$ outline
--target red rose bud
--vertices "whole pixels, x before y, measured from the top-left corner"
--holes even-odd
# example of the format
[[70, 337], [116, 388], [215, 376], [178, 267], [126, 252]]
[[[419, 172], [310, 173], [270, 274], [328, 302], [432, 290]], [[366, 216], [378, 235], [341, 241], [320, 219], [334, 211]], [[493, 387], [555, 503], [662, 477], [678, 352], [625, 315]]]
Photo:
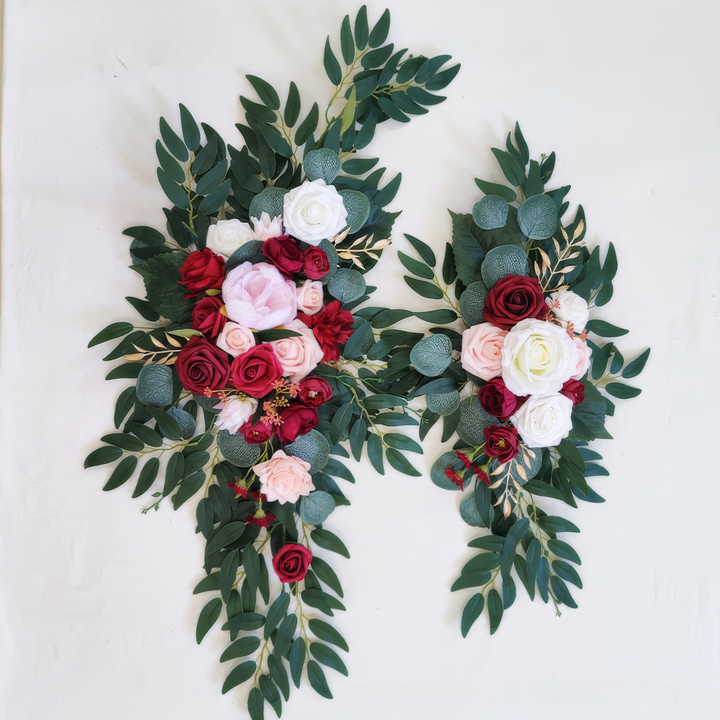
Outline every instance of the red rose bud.
[[541, 318], [547, 313], [547, 307], [540, 284], [536, 278], [510, 275], [499, 280], [489, 292], [485, 303], [483, 316], [484, 320], [504, 330], [510, 330], [520, 321], [529, 318]]
[[307, 278], [314, 280], [322, 279], [330, 270], [330, 265], [325, 251], [318, 247], [310, 247], [304, 254], [304, 259], [303, 272]]
[[189, 254], [181, 269], [181, 278], [180, 283], [187, 286], [188, 290], [186, 297], [193, 297], [210, 289], [221, 289], [225, 275], [225, 262], [222, 256], [214, 254], [209, 248], [202, 251], [194, 251]]
[[496, 377], [487, 382], [479, 390], [478, 396], [482, 406], [488, 414], [497, 418], [502, 421], [507, 420], [522, 405], [522, 401], [509, 390], [501, 377]]
[[464, 482], [462, 477], [453, 469], [448, 465], [446, 471], [445, 469], [445, 474], [451, 482], [459, 486], [459, 487], [462, 492]]
[[517, 429], [505, 426], [493, 425], [484, 429], [483, 432], [486, 439], [484, 451], [487, 456], [497, 458], [499, 463], [503, 464], [507, 462], [519, 453], [519, 442]]
[[196, 304], [192, 312], [192, 328], [200, 331], [208, 338], [212, 340], [218, 336], [224, 327], [227, 321], [227, 315], [220, 311], [224, 306], [220, 296], [207, 296]]
[[319, 421], [317, 413], [313, 408], [296, 403], [284, 408], [280, 412], [280, 418], [282, 422], [276, 429], [276, 433], [281, 442], [286, 443], [294, 442], [297, 437], [305, 434], [317, 426]]
[[237, 389], [255, 398], [262, 398], [271, 391], [274, 382], [283, 376], [283, 367], [269, 344], [261, 344], [238, 356], [234, 359], [230, 368], [233, 381]]
[[565, 382], [559, 393], [567, 397], [573, 402], [573, 406], [576, 406], [584, 401], [584, 384], [580, 381], [572, 379]]
[[267, 423], [261, 422], [254, 424], [247, 422], [240, 426], [239, 431], [244, 437], [249, 444], [258, 444], [266, 442], [272, 437], [274, 430], [273, 426]]
[[311, 407], [318, 407], [328, 400], [332, 398], [332, 389], [328, 382], [321, 378], [314, 376], [309, 376], [302, 379], [299, 384], [297, 399], [304, 405]]
[[307, 573], [313, 556], [311, 551], [303, 545], [296, 543], [287, 543], [279, 549], [273, 558], [272, 564], [278, 578], [284, 583], [289, 583], [301, 581]]
[[227, 353], [205, 339], [194, 336], [183, 346], [176, 359], [175, 366], [181, 383], [185, 389], [195, 394], [204, 394], [207, 387], [212, 391], [225, 388], [228, 383], [230, 372], [230, 367]]
[[286, 278], [290, 278], [295, 274], [300, 273], [303, 269], [305, 261], [301, 250], [296, 241], [285, 235], [280, 236], [267, 239], [263, 244], [262, 249], [263, 254]]
[[304, 322], [307, 326], [312, 328], [314, 334], [324, 352], [323, 361], [337, 361], [340, 355], [338, 345], [346, 342], [352, 334], [353, 317], [350, 312], [342, 309], [339, 301], [335, 300], [327, 305], [318, 313], [312, 316], [308, 316], [302, 313], [298, 313], [297, 317]]

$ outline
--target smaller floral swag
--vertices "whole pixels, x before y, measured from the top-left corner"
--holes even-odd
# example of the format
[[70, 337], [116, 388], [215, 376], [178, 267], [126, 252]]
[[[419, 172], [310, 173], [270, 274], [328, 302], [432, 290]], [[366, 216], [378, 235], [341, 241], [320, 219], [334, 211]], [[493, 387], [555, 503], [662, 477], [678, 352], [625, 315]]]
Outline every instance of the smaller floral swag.
[[379, 159], [356, 157], [383, 121], [405, 122], [446, 98], [433, 93], [451, 83], [460, 66], [441, 69], [448, 57], [407, 56], [386, 43], [390, 18], [387, 10], [370, 31], [364, 5], [352, 25], [346, 15], [341, 28], [342, 69], [327, 40], [324, 67], [335, 88], [322, 120], [316, 103], [301, 120], [298, 88], [291, 82], [284, 109], [273, 86], [258, 77], [247, 76], [261, 102], [241, 97], [246, 123], [237, 125], [245, 143], [240, 150], [226, 144], [208, 124], [198, 125], [186, 107], [180, 105], [181, 136], [161, 118], [157, 179], [174, 207], [164, 210], [168, 236], [145, 225], [128, 229], [132, 267], [144, 280], [146, 298], [126, 298], [150, 326], [114, 322], [95, 336], [88, 346], [123, 338], [104, 360], [125, 359], [106, 376], [136, 381], [121, 393], [114, 410], [115, 429], [85, 461], [86, 468], [118, 461], [103, 490], [114, 490], [139, 472], [133, 498], [155, 489], [149, 511], [169, 496], [175, 510], [202, 491], [196, 510], [197, 530], [206, 540], [205, 577], [194, 591], [215, 593], [199, 615], [196, 641], [202, 640], [224, 611], [231, 642], [220, 662], [241, 660], [226, 676], [223, 693], [251, 680], [247, 709], [252, 719], [263, 717], [265, 701], [280, 715], [292, 681], [298, 688], [304, 673], [317, 693], [332, 698], [322, 665], [347, 675], [345, 663], [332, 646], [347, 651], [346, 641], [330, 623], [311, 616], [313, 610], [330, 617], [343, 609], [341, 584], [331, 565], [314, 552], [313, 545], [349, 558], [347, 547], [322, 524], [338, 506], [349, 504], [337, 481], [355, 482], [352, 473], [338, 458], [360, 458], [365, 448], [374, 467], [383, 474], [385, 461], [405, 474], [420, 474], [402, 452], [422, 452], [418, 443], [386, 428], [420, 424], [406, 400], [391, 393], [393, 372], [367, 352], [383, 342], [369, 309], [355, 309], [373, 293], [364, 278], [388, 244], [397, 213], [386, 212], [400, 185], [400, 174], [379, 188], [385, 168], [373, 170]]
[[[465, 492], [458, 509], [468, 525], [490, 529], [491, 533], [471, 541], [468, 546], [484, 551], [466, 562], [451, 591], [480, 587], [465, 606], [460, 627], [464, 637], [487, 605], [491, 635], [517, 596], [513, 570], [533, 600], [537, 591], [544, 602], [552, 601], [559, 615], [559, 606], [578, 607], [567, 585], [583, 586], [575, 566], [581, 564], [577, 552], [557, 534], [580, 531], [572, 522], [541, 510], [541, 498], [551, 498], [577, 508], [577, 500], [596, 503], [605, 501], [588, 483], [588, 479], [609, 474], [598, 462], [602, 457], [588, 445], [597, 438], [611, 439], [604, 421], [615, 412], [614, 398], [629, 399], [641, 391], [620, 381], [638, 376], [648, 359], [649, 349], [628, 364], [613, 341], [603, 343], [599, 338], [616, 338], [628, 331], [589, 316], [594, 308], [605, 305], [612, 297], [617, 258], [611, 242], [603, 264], [597, 246], [590, 252], [585, 245], [585, 216], [581, 205], [570, 223], [563, 225], [570, 186], [545, 191], [554, 169], [555, 153], [532, 161], [518, 124], [503, 149], [492, 149], [510, 186], [475, 180], [485, 196], [473, 206], [472, 214], [452, 214], [452, 243], [448, 243], [440, 276], [433, 250], [417, 238], [406, 236], [421, 259], [398, 253], [411, 275], [404, 276], [408, 285], [425, 298], [445, 301], [452, 308], [432, 311], [439, 326], [427, 337], [407, 334], [392, 351], [407, 368], [399, 381], [411, 396], [427, 396], [420, 431], [421, 441], [438, 419], [443, 418], [442, 442], [458, 437], [454, 450], [442, 454], [431, 468], [431, 480], [442, 489]], [[461, 333], [447, 326], [460, 318], [465, 328]]]

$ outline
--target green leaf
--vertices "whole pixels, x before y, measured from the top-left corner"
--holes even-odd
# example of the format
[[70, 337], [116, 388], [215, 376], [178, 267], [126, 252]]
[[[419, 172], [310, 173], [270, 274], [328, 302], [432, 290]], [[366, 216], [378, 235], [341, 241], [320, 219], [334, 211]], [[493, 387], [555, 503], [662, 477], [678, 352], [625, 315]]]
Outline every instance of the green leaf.
[[440, 55], [425, 61], [416, 74], [415, 78], [415, 82], [420, 85], [423, 85], [433, 77], [444, 63], [451, 59], [452, 56], [448, 55]]
[[248, 713], [251, 719], [252, 720], [264, 720], [264, 698], [259, 688], [252, 687], [248, 696]]
[[572, 532], [579, 533], [580, 531], [578, 527], [571, 522], [561, 517], [548, 515], [538, 518], [538, 524], [549, 533], [568, 532]]
[[127, 451], [138, 452], [144, 449], [144, 443], [140, 441], [137, 437], [124, 433], [112, 433], [101, 438], [101, 441], [121, 448]]
[[391, 466], [397, 471], [409, 476], [418, 477], [423, 474], [399, 451], [392, 448], [386, 448], [386, 457]]
[[457, 320], [457, 314], [455, 311], [447, 309], [436, 310], [423, 312], [416, 312], [415, 315], [420, 319], [426, 322], [442, 325], [447, 325]]
[[282, 655], [280, 654], [273, 654], [268, 657], [267, 662], [270, 675], [282, 693], [286, 702], [289, 699], [290, 687], [287, 673], [281, 659]]
[[190, 151], [196, 151], [200, 143], [200, 132], [197, 124], [189, 110], [182, 104], [179, 105], [180, 111], [182, 132], [185, 144]]
[[341, 50], [344, 62], [349, 66], [353, 63], [355, 56], [355, 48], [349, 15], [346, 15], [342, 21], [340, 37], [341, 41]]
[[195, 192], [199, 195], [206, 196], [218, 188], [225, 178], [227, 171], [227, 161], [223, 160], [205, 174], [197, 182]]
[[368, 43], [371, 48], [376, 48], [383, 44], [387, 38], [390, 24], [390, 13], [389, 9], [386, 9], [370, 33]]
[[461, 67], [459, 63], [437, 74], [424, 85], [427, 90], [434, 91], [441, 90], [448, 86], [457, 75]]
[[423, 451], [421, 446], [417, 442], [403, 434], [397, 433], [386, 433], [384, 437], [386, 443], [392, 448], [409, 452], [422, 454]]
[[296, 615], [292, 614], [285, 617], [281, 622], [273, 642], [273, 654], [279, 657], [285, 656], [286, 652], [290, 647], [297, 625], [298, 620]]
[[605, 321], [597, 319], [591, 319], [586, 325], [586, 330], [594, 333], [602, 337], [618, 337], [627, 334], [629, 331], [613, 325]]
[[618, 268], [618, 264], [616, 252], [613, 243], [610, 241], [606, 257], [605, 262], [602, 268], [603, 274], [605, 279], [605, 283], [610, 283], [614, 278]]
[[182, 186], [177, 183], [169, 176], [165, 172], [162, 168], [157, 168], [157, 174], [158, 180], [164, 192], [170, 201], [176, 206], [182, 209], [187, 209], [190, 203], [187, 192]]
[[380, 438], [377, 434], [371, 433], [368, 438], [367, 443], [367, 447], [368, 457], [375, 470], [381, 475], [384, 475], [383, 448]]
[[197, 493], [203, 486], [206, 480], [206, 473], [202, 470], [198, 470], [188, 475], [182, 482], [173, 498], [173, 508], [176, 510]]
[[146, 411], [156, 420], [158, 427], [169, 439], [179, 441], [182, 439], [182, 430], [177, 421], [166, 412], [164, 410], [150, 406], [146, 406]]
[[209, 555], [235, 542], [242, 535], [245, 530], [245, 524], [240, 521], [235, 521], [227, 524], [220, 528], [213, 536], [207, 544], [206, 555]]
[[471, 627], [481, 614], [484, 607], [484, 597], [481, 592], [472, 596], [465, 606], [462, 615], [461, 626], [461, 630], [463, 637], [466, 637]]
[[311, 537], [318, 546], [339, 554], [349, 559], [350, 554], [343, 542], [334, 534], [327, 530], [317, 528], [311, 531]]
[[283, 591], [273, 602], [268, 609], [264, 630], [264, 637], [266, 641], [277, 626], [286, 615], [290, 600], [290, 595]]
[[522, 159], [526, 165], [529, 160], [530, 156], [528, 147], [523, 135], [520, 129], [519, 123], [516, 122], [514, 133], [515, 139], [517, 145]]
[[317, 642], [311, 642], [309, 646], [311, 655], [319, 662], [328, 667], [329, 667], [346, 676], [349, 674], [343, 661], [335, 651], [327, 646]]
[[[337, 630], [327, 623], [318, 619], [311, 619], [309, 622], [309, 628], [319, 639], [337, 646], [346, 651], [350, 650], [347, 643]], [[312, 653], [312, 645], [311, 650]]]
[[163, 141], [169, 150], [176, 158], [182, 162], [186, 162], [189, 158], [189, 154], [185, 145], [178, 135], [172, 130], [164, 118], [161, 117], [159, 123], [160, 131]]
[[566, 606], [573, 608], [577, 608], [577, 605], [563, 580], [557, 576], [553, 575], [550, 579], [551, 586], [556, 599]]
[[314, 555], [310, 565], [320, 580], [327, 585], [342, 598], [344, 595], [340, 582], [336, 574], [330, 565], [324, 560]]
[[250, 75], [246, 75], [246, 78], [250, 83], [263, 103], [269, 108], [276, 111], [280, 109], [280, 100], [278, 95], [274, 88], [266, 81], [256, 76]]
[[582, 582], [579, 575], [574, 567], [562, 560], [553, 560], [551, 566], [557, 576], [581, 589], [582, 587]]
[[507, 180], [514, 186], [519, 187], [525, 180], [524, 172], [515, 159], [509, 153], [493, 147], [492, 151], [501, 168]]
[[[194, 175], [200, 175], [206, 173], [211, 167], [217, 155], [219, 142], [217, 137], [212, 137], [196, 156], [191, 168]], [[178, 183], [183, 181], [177, 177]]]
[[412, 311], [396, 309], [387, 309], [380, 312], [372, 318], [371, 324], [372, 328], [379, 329], [386, 328], [397, 323], [402, 320], [413, 315]]
[[482, 231], [478, 228], [470, 214], [457, 214], [450, 211], [452, 222], [452, 242], [457, 273], [460, 280], [466, 286], [475, 281], [482, 279], [480, 267], [486, 254], [479, 242], [479, 235]]
[[549, 569], [549, 563], [546, 557], [541, 557], [537, 569], [537, 581], [538, 591], [544, 603], [547, 603], [549, 599], [548, 583], [550, 570]]
[[292, 680], [296, 687], [299, 688], [304, 664], [306, 656], [306, 650], [305, 641], [299, 637], [294, 642], [291, 650], [289, 660]]
[[161, 447], [163, 444], [163, 440], [159, 433], [143, 424], [134, 422], [128, 422], [125, 427], [126, 430], [131, 432], [141, 439], [145, 443], [143, 444], [153, 447]]
[[345, 357], [350, 359], [362, 356], [362, 348], [367, 338], [371, 336], [372, 332], [372, 327], [370, 323], [363, 323], [358, 327], [357, 327], [345, 345], [343, 354]]
[[222, 563], [220, 571], [220, 588], [223, 601], [227, 603], [237, 576], [237, 572], [240, 564], [239, 551], [236, 549], [226, 555]]
[[270, 125], [263, 123], [259, 123], [257, 127], [264, 140], [273, 151], [285, 158], [291, 158], [293, 154], [292, 148], [286, 139], [277, 129]]
[[468, 543], [468, 547], [483, 549], [498, 553], [502, 552], [506, 538], [494, 535], [487, 535], [473, 540]]
[[244, 612], [230, 618], [222, 627], [223, 630], [227, 630], [232, 632], [241, 631], [249, 631], [256, 630], [263, 626], [265, 620], [264, 616], [256, 612]]
[[314, 103], [306, 118], [302, 121], [295, 133], [295, 143], [298, 145], [304, 145], [309, 138], [313, 135], [317, 127], [319, 116], [319, 111], [318, 104]]
[[342, 167], [343, 171], [349, 175], [361, 175], [367, 172], [377, 165], [379, 158], [353, 158], [343, 162]]
[[523, 490], [526, 491], [535, 496], [550, 497], [559, 500], [564, 500], [564, 495], [558, 490], [550, 484], [537, 479], [532, 479], [523, 486]]
[[265, 675], [261, 675], [258, 679], [259, 688], [262, 694], [275, 711], [278, 717], [280, 717], [282, 710], [280, 696], [278, 690], [275, 685], [269, 677]]
[[498, 592], [494, 588], [489, 591], [487, 600], [490, 625], [490, 635], [494, 634], [498, 628], [502, 619], [503, 611], [503, 602]]
[[231, 644], [223, 653], [219, 661], [222, 662], [253, 654], [260, 646], [261, 642], [259, 638], [255, 636], [244, 636]]
[[285, 108], [284, 115], [284, 121], [287, 127], [292, 128], [295, 124], [299, 115], [301, 104], [299, 92], [295, 83], [291, 81], [289, 89], [288, 96]]
[[432, 280], [434, 276], [433, 270], [425, 264], [407, 255], [401, 251], [398, 251], [398, 257], [403, 265], [412, 273], [417, 276], [425, 279]]
[[641, 389], [630, 386], [622, 383], [612, 382], [605, 385], [605, 390], [611, 395], [620, 399], [629, 399], [637, 396], [641, 393]]
[[323, 62], [325, 70], [328, 77], [333, 85], [339, 86], [342, 80], [342, 75], [340, 65], [331, 48], [328, 35], [325, 46]]
[[[353, 85], [342, 114], [341, 129], [341, 133], [343, 134], [353, 126], [355, 120], [356, 100], [356, 87]], [[352, 175], [356, 173], [348, 173]]]
[[137, 457], [133, 455], [126, 457], [117, 465], [103, 489], [105, 491], [109, 491], [115, 489], [125, 483], [131, 477], [135, 470], [137, 463]]
[[337, 444], [342, 437], [352, 418], [353, 412], [353, 405], [348, 403], [348, 404], [342, 406], [340, 410], [337, 411], [333, 418], [330, 429], [330, 439], [333, 444]]
[[367, 45], [369, 30], [367, 16], [367, 9], [365, 5], [363, 5], [358, 12], [355, 22], [354, 27], [355, 44], [359, 50], [363, 50]]
[[487, 553], [479, 554], [469, 560], [462, 568], [461, 574], [465, 575], [467, 574], [484, 572], [496, 569], [500, 563], [500, 558], [498, 554], [494, 552], [489, 552]]
[[222, 693], [225, 694], [230, 690], [251, 678], [255, 672], [257, 666], [254, 661], [247, 661], [237, 666], [230, 672], [225, 681], [222, 688]]
[[158, 139], [156, 142], [156, 153], [159, 161], [162, 168], [172, 180], [178, 183], [183, 183], [186, 179], [184, 170], [180, 165], [165, 148]]
[[635, 377], [641, 373], [644, 368], [650, 353], [650, 347], [637, 358], [628, 364], [623, 370], [621, 374], [624, 379], [630, 379]]
[[379, 393], [377, 394], [368, 396], [364, 402], [366, 408], [371, 409], [381, 409], [399, 407], [407, 405], [407, 400], [396, 395], [392, 395]]
[[408, 286], [418, 294], [423, 297], [430, 299], [442, 299], [443, 295], [442, 290], [434, 284], [419, 280], [410, 276], [404, 275], [404, 279]]
[[318, 663], [313, 660], [309, 660], [307, 664], [307, 672], [310, 683], [314, 690], [323, 697], [330, 699], [333, 697], [328, 687], [324, 672], [323, 671]]
[[435, 254], [431, 247], [417, 238], [408, 234], [404, 234], [405, 238], [410, 242], [413, 247], [427, 265], [431, 267], [435, 267], [437, 262]]
[[480, 571], [476, 572], [471, 572], [461, 575], [451, 587], [451, 592], [455, 592], [459, 590], [474, 587], [478, 587], [486, 585], [491, 580], [492, 576], [491, 572], [487, 571]]
[[151, 457], [140, 471], [138, 482], [132, 496], [134, 498], [141, 496], [151, 487], [157, 476], [159, 468], [159, 458], [155, 457]]
[[231, 187], [231, 180], [227, 179], [215, 190], [213, 191], [202, 200], [198, 209], [198, 212], [205, 215], [212, 215], [218, 211], [225, 202], [229, 194]]
[[217, 620], [220, 614], [222, 607], [222, 600], [219, 598], [214, 598], [207, 603], [202, 610], [198, 619], [196, 631], [196, 641], [199, 645], [207, 633]]
[[248, 584], [249, 584], [251, 593], [254, 594], [258, 587], [260, 578], [260, 572], [259, 555], [253, 544], [249, 543], [243, 550], [243, 555], [242, 560], [245, 571]]
[[143, 318], [152, 322], [156, 322], [159, 318], [159, 315], [153, 309], [148, 301], [128, 296], [125, 298], [136, 310]]
[[88, 344], [88, 348], [92, 347], [110, 340], [122, 337], [134, 330], [134, 326], [130, 323], [124, 322], [117, 322], [109, 325], [102, 330], [92, 338]]
[[183, 476], [184, 470], [185, 459], [182, 452], [178, 451], [171, 456], [166, 467], [164, 487], [163, 488], [163, 497], [168, 496], [180, 481]]
[[180, 251], [156, 256], [139, 265], [133, 265], [132, 269], [139, 273], [142, 277], [145, 285], [147, 298], [155, 311], [169, 320], [182, 323], [190, 321], [193, 303], [185, 298], [188, 289], [180, 284], [181, 276], [180, 271], [186, 256]]

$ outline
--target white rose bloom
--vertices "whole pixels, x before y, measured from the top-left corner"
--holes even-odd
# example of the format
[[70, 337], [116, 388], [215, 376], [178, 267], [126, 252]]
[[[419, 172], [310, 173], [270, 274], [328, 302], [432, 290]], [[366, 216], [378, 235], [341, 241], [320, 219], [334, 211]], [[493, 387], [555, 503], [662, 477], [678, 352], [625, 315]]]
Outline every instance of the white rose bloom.
[[575, 293], [569, 290], [561, 290], [551, 294], [547, 299], [548, 304], [549, 304], [556, 319], [562, 323], [563, 327], [567, 327], [568, 323], [572, 323], [575, 332], [580, 333], [584, 330], [586, 324], [589, 318], [589, 310], [587, 302], [581, 297]]
[[255, 238], [253, 231], [249, 225], [236, 219], [229, 220], [221, 220], [209, 227], [206, 242], [206, 246], [215, 253], [228, 258], [242, 245], [246, 242]]
[[505, 337], [502, 352], [502, 377], [506, 385], [515, 395], [522, 396], [558, 392], [564, 383], [575, 373], [578, 362], [578, 350], [574, 342], [561, 327], [545, 321], [536, 319], [526, 319], [517, 324]]
[[531, 396], [510, 419], [516, 428], [524, 443], [530, 448], [550, 447], [558, 445], [569, 433], [572, 427], [571, 413], [574, 403], [567, 397], [559, 393], [546, 394]]
[[280, 216], [270, 219], [268, 212], [262, 212], [260, 218], [250, 218], [253, 225], [253, 234], [255, 239], [263, 242], [269, 238], [278, 237], [283, 234], [282, 217]]
[[283, 218], [286, 232], [296, 238], [309, 244], [316, 246], [324, 239], [332, 238], [346, 226], [347, 213], [340, 195], [333, 185], [327, 185], [321, 178], [313, 181], [306, 181], [300, 186], [289, 191], [284, 198], [284, 211]]
[[232, 434], [237, 433], [240, 427], [252, 417], [256, 410], [258, 405], [258, 400], [251, 397], [242, 397], [235, 396], [228, 400], [215, 405], [215, 409], [221, 409], [215, 422], [215, 426], [222, 430], [226, 430]]

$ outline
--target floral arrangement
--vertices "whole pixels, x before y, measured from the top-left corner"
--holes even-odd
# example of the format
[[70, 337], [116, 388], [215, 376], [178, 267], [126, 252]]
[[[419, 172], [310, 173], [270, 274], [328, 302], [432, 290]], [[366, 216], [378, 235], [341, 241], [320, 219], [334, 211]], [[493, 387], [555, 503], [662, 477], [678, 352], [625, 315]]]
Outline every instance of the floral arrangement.
[[[466, 562], [451, 591], [479, 588], [469, 599], [462, 614], [461, 629], [464, 637], [487, 606], [491, 635], [516, 597], [516, 576], [530, 595], [559, 606], [577, 607], [568, 585], [583, 587], [576, 567], [581, 561], [574, 547], [557, 535], [580, 532], [575, 523], [542, 510], [543, 497], [577, 507], [577, 501], [604, 502], [587, 480], [608, 474], [600, 454], [588, 446], [592, 440], [612, 438], [605, 428], [606, 417], [615, 414], [613, 398], [628, 399], [641, 391], [621, 381], [639, 375], [648, 359], [649, 349], [627, 364], [615, 341], [602, 341], [628, 332], [590, 314], [611, 299], [618, 260], [612, 242], [602, 263], [598, 246], [591, 251], [585, 245], [586, 226], [583, 206], [566, 222], [568, 186], [545, 190], [554, 169], [555, 153], [532, 160], [518, 124], [503, 149], [492, 150], [510, 186], [475, 180], [484, 195], [468, 214], [452, 214], [452, 243], [448, 243], [440, 275], [433, 249], [418, 239], [408, 236], [420, 259], [400, 253], [408, 285], [425, 298], [446, 301], [447, 322], [422, 339], [413, 338], [395, 351], [412, 366], [403, 379], [410, 394], [427, 397], [420, 438], [442, 417], [442, 441], [458, 438], [453, 450], [442, 453], [431, 468], [431, 480], [440, 488], [462, 492], [459, 511], [465, 523], [491, 531], [468, 544], [480, 552]], [[459, 317], [464, 327], [461, 332], [447, 326]]]
[[104, 360], [125, 359], [106, 376], [134, 380], [118, 397], [114, 417], [115, 428], [86, 459], [85, 467], [117, 462], [103, 490], [119, 488], [138, 472], [133, 498], [152, 492], [154, 510], [169, 497], [175, 510], [200, 493], [196, 511], [197, 529], [206, 542], [204, 576], [194, 593], [213, 593], [196, 623], [199, 643], [222, 615], [231, 642], [219, 660], [237, 661], [224, 682], [223, 693], [249, 681], [248, 712], [253, 719], [263, 717], [265, 701], [280, 715], [292, 682], [299, 688], [303, 672], [319, 695], [332, 697], [322, 665], [347, 675], [346, 664], [335, 649], [349, 650], [340, 632], [313, 611], [330, 617], [344, 609], [342, 585], [330, 564], [315, 553], [314, 546], [349, 557], [342, 539], [322, 525], [337, 506], [349, 504], [337, 481], [355, 482], [352, 473], [339, 458], [360, 457], [365, 446], [374, 466], [382, 473], [385, 459], [402, 473], [419, 474], [402, 451], [421, 452], [417, 442], [383, 428], [419, 424], [403, 398], [387, 393], [392, 380], [385, 366], [368, 360], [367, 351], [380, 341], [360, 306], [373, 292], [363, 277], [381, 257], [397, 214], [385, 210], [401, 184], [399, 174], [380, 187], [385, 168], [374, 169], [379, 159], [357, 157], [384, 121], [405, 122], [445, 99], [434, 93], [452, 82], [460, 66], [442, 69], [450, 56], [413, 56], [387, 42], [390, 18], [387, 10], [370, 30], [364, 5], [352, 24], [347, 15], [342, 22], [340, 45], [344, 70], [327, 40], [323, 64], [335, 89], [321, 121], [316, 102], [300, 122], [301, 102], [297, 85], [290, 83], [285, 105], [272, 85], [259, 77], [247, 76], [260, 101], [240, 97], [246, 123], [237, 125], [245, 144], [239, 149], [225, 143], [211, 126], [197, 123], [185, 106], [180, 106], [181, 135], [161, 118], [157, 178], [172, 207], [163, 209], [167, 234], [146, 226], [128, 228], [132, 267], [144, 280], [145, 298], [126, 298], [144, 320], [142, 327], [125, 321], [108, 325], [88, 345], [122, 338]]

